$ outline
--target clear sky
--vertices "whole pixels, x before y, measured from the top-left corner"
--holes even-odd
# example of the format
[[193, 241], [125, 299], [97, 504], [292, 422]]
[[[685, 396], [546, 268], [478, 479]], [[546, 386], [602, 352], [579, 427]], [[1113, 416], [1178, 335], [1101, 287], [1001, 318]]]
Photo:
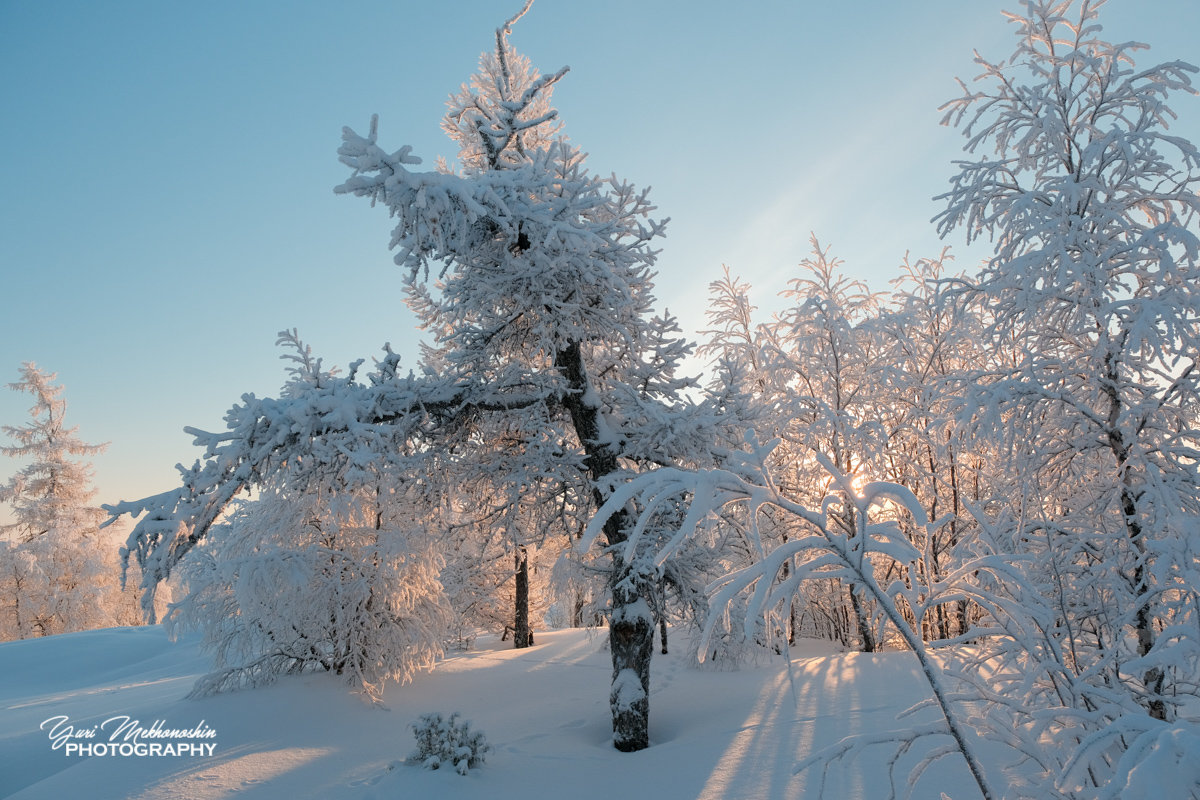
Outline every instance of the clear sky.
[[[244, 393], [275, 394], [285, 375], [273, 344], [277, 330], [295, 327], [329, 366], [375, 355], [384, 342], [412, 354], [417, 338], [387, 246], [391, 224], [383, 210], [331, 191], [348, 173], [335, 157], [343, 124], [365, 131], [371, 114], [380, 113], [381, 144], [392, 150], [409, 143], [427, 163], [456, 151], [438, 129], [446, 97], [473, 72], [497, 25], [519, 8], [520, 0], [165, 3], [157, 0], [76, 1], [0, 0], [0, 384], [15, 380], [23, 360], [58, 373], [82, 439], [112, 444], [95, 462], [101, 502], [140, 497], [175, 486], [173, 465], [199, 456], [182, 427], [221, 428], [223, 412]], [[754, 285], [757, 303], [767, 308], [806, 253], [811, 231], [846, 261], [845, 270], [884, 290], [905, 252], [932, 256], [942, 247], [929, 222], [962, 144], [959, 133], [939, 127], [938, 105], [958, 94], [953, 77], [973, 78], [972, 48], [994, 60], [1010, 56], [1016, 40], [1000, 13], [1016, 0], [864, 0], [860, 2], [659, 0], [539, 0], [510, 38], [543, 71], [572, 67], [553, 95], [572, 139], [591, 155], [591, 170], [651, 186], [662, 215], [671, 218], [659, 263], [658, 296], [692, 334], [702, 327], [708, 285], [726, 264]], [[1114, 0], [1101, 12], [1107, 38], [1148, 42], [1139, 64], [1178, 59], [1200, 64], [1200, 3], [1195, 0]], [[1200, 99], [1181, 95], [1176, 133], [1200, 142]], [[26, 422], [28, 395], [0, 391], [0, 424]], [[984, 254], [954, 239], [960, 266], [967, 269]], [[18, 467], [0, 457], [0, 481]]]

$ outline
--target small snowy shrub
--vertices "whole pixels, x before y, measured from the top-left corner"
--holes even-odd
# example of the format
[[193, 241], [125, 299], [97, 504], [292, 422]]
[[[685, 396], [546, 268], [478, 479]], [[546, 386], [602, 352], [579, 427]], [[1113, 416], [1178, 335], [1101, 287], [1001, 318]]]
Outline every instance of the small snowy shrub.
[[482, 732], [472, 732], [468, 721], [459, 721], [459, 715], [456, 711], [447, 719], [439, 713], [426, 713], [412, 726], [417, 743], [417, 747], [407, 760], [428, 769], [438, 769], [447, 764], [453, 764], [455, 770], [461, 775], [467, 775], [470, 768], [478, 767], [484, 762], [486, 753], [492, 749]]

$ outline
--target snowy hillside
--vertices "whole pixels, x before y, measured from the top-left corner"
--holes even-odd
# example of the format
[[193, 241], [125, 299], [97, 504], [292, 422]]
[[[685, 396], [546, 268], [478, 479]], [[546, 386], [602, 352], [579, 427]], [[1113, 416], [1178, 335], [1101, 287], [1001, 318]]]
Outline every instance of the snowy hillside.
[[[169, 643], [160, 627], [112, 629], [0, 644], [0, 752], [4, 752], [0, 797], [171, 800], [309, 798], [543, 798], [811, 798], [819, 773], [790, 776], [795, 760], [850, 733], [894, 727], [894, 714], [922, 697], [916, 662], [906, 654], [835, 654], [824, 643], [807, 643], [793, 650], [792, 681], [782, 662], [730, 673], [692, 669], [682, 651], [654, 658], [651, 703], [651, 748], [631, 755], [614, 751], [607, 699], [611, 666], [602, 635], [575, 630], [538, 634], [537, 646], [517, 652], [492, 639], [471, 652], [452, 656], [410, 685], [388, 689], [385, 710], [371, 708], [329, 675], [286, 678], [274, 687], [197, 700], [184, 699], [194, 680], [208, 669], [206, 658], [192, 642]], [[68, 756], [53, 748], [45, 720], [66, 715], [77, 731], [126, 714], [148, 728], [211, 728], [216, 746], [211, 756]], [[434, 772], [401, 763], [415, 744], [408, 725], [429, 711], [461, 711], [493, 744], [485, 765], [464, 778], [448, 770]], [[827, 777], [827, 798], [886, 798], [886, 767], [869, 752], [862, 762], [835, 765]], [[915, 796], [970, 798], [978, 796], [961, 762], [946, 760], [930, 771]]]

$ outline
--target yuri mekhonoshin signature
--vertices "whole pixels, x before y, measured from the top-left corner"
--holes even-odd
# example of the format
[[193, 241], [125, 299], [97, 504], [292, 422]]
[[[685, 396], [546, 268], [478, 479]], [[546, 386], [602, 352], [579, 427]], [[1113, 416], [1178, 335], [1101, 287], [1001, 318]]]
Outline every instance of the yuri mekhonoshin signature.
[[167, 728], [164, 720], [156, 720], [148, 727], [127, 715], [113, 716], [96, 725], [86, 726], [73, 725], [67, 715], [58, 715], [43, 721], [39, 728], [48, 732], [52, 750], [61, 750], [66, 755], [97, 756], [212, 756], [216, 746], [215, 740], [217, 732], [202, 721], [189, 728]]

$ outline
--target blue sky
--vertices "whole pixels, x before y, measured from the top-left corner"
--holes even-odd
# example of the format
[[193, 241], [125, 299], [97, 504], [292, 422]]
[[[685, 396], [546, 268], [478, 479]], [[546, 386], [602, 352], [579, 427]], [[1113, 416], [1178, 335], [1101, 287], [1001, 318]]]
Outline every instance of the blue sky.
[[[495, 28], [521, 4], [516, 0], [165, 3], [0, 1], [0, 383], [16, 380], [20, 362], [34, 360], [65, 383], [70, 419], [85, 440], [112, 444], [95, 462], [102, 503], [163, 491], [174, 486], [174, 464], [198, 456], [182, 427], [220, 428], [223, 412], [245, 392], [273, 395], [285, 376], [273, 344], [277, 330], [294, 327], [330, 365], [376, 354], [384, 342], [413, 354], [417, 338], [387, 246], [390, 224], [384, 211], [331, 191], [347, 174], [335, 157], [343, 124], [364, 130], [372, 113], [380, 113], [381, 142], [391, 150], [408, 143], [428, 163], [455, 150], [438, 128], [446, 96], [471, 75]], [[662, 216], [671, 217], [659, 262], [658, 296], [692, 334], [702, 326], [707, 287], [726, 263], [755, 286], [757, 302], [766, 308], [807, 253], [810, 230], [846, 261], [845, 270], [885, 289], [904, 253], [935, 255], [942, 246], [929, 223], [962, 144], [958, 132], [940, 127], [937, 106], [957, 94], [954, 77], [973, 78], [972, 48], [993, 59], [1008, 57], [1016, 40], [999, 12], [1015, 0], [823, 2], [692, 2], [540, 0], [513, 32], [512, 43], [544, 71], [572, 67], [554, 95], [569, 136], [588, 153], [592, 170], [651, 186]], [[1141, 65], [1177, 58], [1200, 64], [1200, 4], [1193, 0], [1113, 0], [1101, 13], [1107, 37], [1150, 43]], [[1177, 133], [1200, 142], [1200, 99], [1180, 96]], [[29, 397], [0, 391], [0, 424], [25, 423]], [[963, 269], [984, 255], [953, 239]], [[0, 457], [0, 481], [18, 466]]]

